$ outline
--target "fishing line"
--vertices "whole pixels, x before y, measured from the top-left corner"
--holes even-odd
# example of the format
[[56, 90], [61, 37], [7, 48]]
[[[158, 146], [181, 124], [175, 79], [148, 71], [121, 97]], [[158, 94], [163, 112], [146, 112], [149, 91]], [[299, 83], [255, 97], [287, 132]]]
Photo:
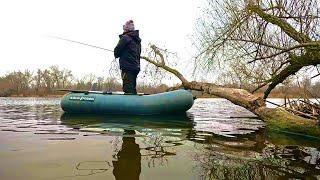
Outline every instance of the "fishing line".
[[112, 50], [108, 49], [93, 45], [85, 43], [83, 43], [81, 42], [68, 39], [55, 36], [49, 36], [48, 34], [48, 38], [49, 37], [62, 40], [66, 41], [80, 44], [91, 47], [107, 51], [111, 52], [115, 52]]
[[[114, 79], [119, 80], [120, 74], [119, 66], [119, 62], [118, 62], [115, 57], [111, 62], [110, 65], [109, 74], [112, 79]], [[83, 45], [99, 49], [110, 52], [115, 52], [112, 50], [101, 47], [89, 44], [77, 41], [64, 38], [63, 38], [56, 36], [52, 36], [48, 35], [46, 36], [52, 38], [66, 41]], [[156, 67], [156, 72], [150, 74], [153, 78], [158, 79], [159, 82], [155, 82], [153, 83], [160, 84], [162, 80], [165, 76], [160, 73], [158, 73], [159, 69], [157, 68]], [[169, 51], [161, 49], [159, 49], [167, 52]], [[176, 53], [168, 52], [174, 54], [176, 57]], [[148, 74], [146, 71], [145, 74]], [[159, 77], [156, 76], [158, 75]]]
[[[112, 79], [120, 79], [118, 78], [116, 77], [120, 77], [119, 63], [118, 62], [115, 57], [111, 62], [110, 65], [109, 74]], [[55, 36], [51, 36], [49, 35], [46, 37], [48, 37], [52, 38], [66, 41], [83, 45], [99, 49], [110, 52], [115, 52], [112, 50], [108, 49], [93, 45], [77, 41], [68, 39]]]

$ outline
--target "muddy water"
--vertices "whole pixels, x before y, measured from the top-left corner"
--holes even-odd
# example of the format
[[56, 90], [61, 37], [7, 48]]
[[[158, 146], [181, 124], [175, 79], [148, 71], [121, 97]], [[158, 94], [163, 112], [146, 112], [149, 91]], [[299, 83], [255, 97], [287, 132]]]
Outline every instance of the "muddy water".
[[185, 114], [165, 116], [141, 116], [75, 115], [63, 114], [59, 105], [59, 99], [31, 98], [0, 98], [0, 179], [154, 179], [275, 179], [282, 178], [315, 179], [320, 178], [320, 144], [319, 140], [285, 134], [264, 129], [264, 124], [251, 113], [222, 99], [197, 99], [193, 107]]

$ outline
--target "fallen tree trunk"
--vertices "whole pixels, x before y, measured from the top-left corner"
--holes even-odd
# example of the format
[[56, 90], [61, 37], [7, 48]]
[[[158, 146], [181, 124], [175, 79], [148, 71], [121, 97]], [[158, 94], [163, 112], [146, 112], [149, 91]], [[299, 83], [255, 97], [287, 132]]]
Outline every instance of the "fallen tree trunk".
[[[181, 80], [182, 84], [181, 86], [187, 89], [199, 91], [222, 98], [226, 99], [233, 103], [233, 104], [238, 105], [247, 109], [258, 116], [261, 119], [266, 122], [268, 130], [284, 132], [289, 133], [315, 137], [320, 138], [320, 129], [318, 126], [316, 121], [303, 118], [295, 115], [281, 108], [270, 108], [266, 107], [265, 101], [263, 98], [251, 93], [244, 89], [228, 88], [220, 86], [210, 83], [205, 83], [192, 81], [192, 82], [187, 81], [179, 71], [170, 67], [166, 66], [165, 63], [159, 63], [147, 57], [140, 57], [143, 59], [171, 73], [177, 77]], [[160, 52], [154, 49], [155, 53], [159, 55]]]
[[303, 118], [299, 116], [293, 114], [281, 108], [270, 108], [266, 107], [265, 101], [261, 98], [243, 89], [227, 88], [221, 87], [210, 83], [190, 82], [185, 88], [193, 90], [203, 91], [204, 92], [222, 98], [226, 99], [232, 102], [232, 103], [243, 107], [255, 114], [266, 123], [269, 130], [275, 131], [279, 131], [288, 133], [304, 135], [318, 137], [320, 138], [320, 129], [318, 126], [316, 121]]

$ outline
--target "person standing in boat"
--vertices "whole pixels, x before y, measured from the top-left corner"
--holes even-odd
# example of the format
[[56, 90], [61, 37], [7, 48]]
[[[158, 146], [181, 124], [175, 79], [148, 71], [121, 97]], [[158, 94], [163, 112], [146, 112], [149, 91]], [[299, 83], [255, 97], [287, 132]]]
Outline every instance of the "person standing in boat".
[[123, 26], [123, 34], [119, 35], [120, 39], [117, 45], [114, 50], [114, 54], [115, 58], [119, 58], [121, 73], [123, 84], [123, 91], [128, 94], [137, 94], [136, 87], [136, 82], [137, 76], [140, 70], [140, 66], [141, 44], [141, 40], [139, 36], [139, 31], [135, 30], [134, 23], [132, 20], [128, 20]]

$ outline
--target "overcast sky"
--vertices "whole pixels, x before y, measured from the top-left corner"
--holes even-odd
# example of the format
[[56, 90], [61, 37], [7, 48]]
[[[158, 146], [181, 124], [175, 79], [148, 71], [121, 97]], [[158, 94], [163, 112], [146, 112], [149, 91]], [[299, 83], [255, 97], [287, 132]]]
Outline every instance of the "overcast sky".
[[[177, 52], [182, 59], [187, 60], [191, 57], [191, 36], [194, 32], [195, 22], [199, 14], [199, 8], [200, 0], [134, 0], [118, 0], [114, 1], [104, 0], [10, 0], [6, 1], [0, 1], [0, 59], [1, 63], [0, 68], [0, 76], [15, 70], [46, 68], [52, 65], [59, 65], [60, 67], [69, 69], [78, 77], [84, 74], [93, 73], [98, 76], [106, 75], [113, 57], [112, 53], [106, 52], [96, 49], [51, 38], [47, 36], [57, 36], [87, 43], [110, 49], [114, 48], [118, 41], [118, 35], [122, 33], [122, 26], [126, 21], [130, 19], [134, 20], [136, 28], [140, 30], [140, 34], [143, 41], [143, 46], [146, 47], [149, 43], [153, 43], [172, 51]], [[179, 68], [184, 69], [190, 68], [190, 64], [186, 63]]]

